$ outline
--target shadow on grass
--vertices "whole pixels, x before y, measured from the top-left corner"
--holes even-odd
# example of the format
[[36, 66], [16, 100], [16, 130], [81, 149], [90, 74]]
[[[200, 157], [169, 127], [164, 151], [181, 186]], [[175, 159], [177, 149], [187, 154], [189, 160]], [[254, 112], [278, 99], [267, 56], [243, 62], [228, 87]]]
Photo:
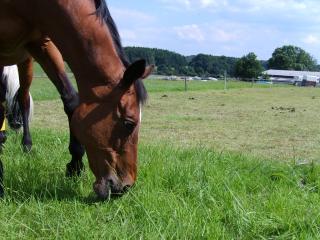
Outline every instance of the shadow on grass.
[[[96, 201], [95, 196], [89, 192], [88, 187], [84, 188], [84, 186], [91, 186], [90, 181], [85, 171], [80, 177], [69, 178], [65, 176], [65, 165], [61, 161], [57, 162], [55, 158], [47, 160], [44, 157], [43, 162], [37, 151], [33, 150], [30, 154], [18, 153], [13, 157], [10, 153], [9, 157], [5, 154], [0, 157], [4, 164], [4, 199], [16, 202], [23, 202], [29, 199], [34, 199], [37, 201], [49, 201], [53, 200], [62, 201], [72, 201], [76, 200], [82, 202], [88, 203]], [[90, 193], [89, 196], [84, 197], [84, 195]]]
[[35, 174], [39, 173], [42, 175], [36, 182], [35, 179], [31, 179], [25, 175], [23, 177], [19, 174], [14, 174], [14, 172], [10, 172], [6, 171], [4, 176], [5, 180], [4, 182], [5, 186], [5, 198], [11, 200], [15, 202], [23, 202], [29, 199], [34, 199], [38, 201], [44, 202], [52, 200], [63, 201], [74, 201], [74, 200], [87, 202], [87, 199], [83, 197], [81, 193], [81, 189], [80, 185], [81, 177], [78, 179], [68, 179], [61, 173], [57, 173], [57, 176], [55, 178], [51, 178], [50, 174], [47, 176], [43, 175], [43, 173], [36, 171], [32, 173]]
[[12, 161], [4, 172], [4, 187], [5, 191], [3, 199], [15, 202], [24, 202], [29, 199], [33, 199], [42, 202], [46, 202], [54, 200], [57, 201], [76, 201], [91, 205], [98, 203], [107, 203], [118, 199], [123, 195], [112, 194], [110, 198], [105, 200], [98, 198], [91, 187], [93, 180], [88, 177], [87, 173], [88, 169], [83, 172], [81, 176], [77, 177], [66, 177], [62, 167], [51, 167], [45, 166], [41, 167], [41, 164], [32, 164], [29, 159], [20, 159], [19, 162], [15, 161]]
[[19, 135], [11, 133], [11, 138], [7, 141], [3, 152], [0, 156], [4, 166], [4, 199], [9, 201], [18, 202], [24, 202], [29, 199], [44, 202], [55, 200], [58, 201], [75, 201], [82, 202], [89, 205], [101, 202], [109, 202], [119, 198], [119, 195], [112, 195], [110, 199], [104, 200], [99, 199], [94, 192], [92, 186], [94, 178], [87, 164], [87, 157], [82, 158], [85, 164], [85, 170], [80, 177], [76, 177], [70, 178], [65, 176], [66, 165], [70, 160], [70, 155], [66, 146], [68, 146], [68, 134], [54, 134], [50, 131], [38, 130], [34, 132], [33, 138], [38, 140], [39, 144], [35, 143], [30, 153], [23, 153], [20, 143], [21, 139]]

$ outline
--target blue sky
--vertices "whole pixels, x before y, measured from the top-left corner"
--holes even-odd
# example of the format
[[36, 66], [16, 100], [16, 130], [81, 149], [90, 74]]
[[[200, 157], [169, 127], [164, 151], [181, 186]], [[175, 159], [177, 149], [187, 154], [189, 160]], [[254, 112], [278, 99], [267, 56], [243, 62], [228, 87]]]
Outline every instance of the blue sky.
[[259, 59], [268, 60], [275, 48], [290, 44], [301, 47], [312, 55], [320, 62], [320, 0], [144, 0], [107, 0], [111, 13], [117, 23], [124, 46], [133, 46], [156, 47], [171, 50], [186, 55], [202, 53], [216, 55], [222, 55], [240, 57], [250, 52], [256, 53]]

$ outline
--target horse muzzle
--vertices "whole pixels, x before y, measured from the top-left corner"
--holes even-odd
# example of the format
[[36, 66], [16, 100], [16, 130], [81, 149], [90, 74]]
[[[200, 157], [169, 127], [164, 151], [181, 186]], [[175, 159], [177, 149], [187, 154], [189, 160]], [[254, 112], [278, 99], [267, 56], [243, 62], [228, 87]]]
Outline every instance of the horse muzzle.
[[131, 186], [125, 185], [127, 186], [123, 186], [123, 184], [119, 182], [112, 179], [108, 179], [102, 178], [101, 180], [97, 181], [93, 184], [93, 188], [98, 197], [102, 200], [107, 200], [111, 198], [112, 197], [119, 197], [123, 195], [124, 193], [128, 191], [128, 190]]

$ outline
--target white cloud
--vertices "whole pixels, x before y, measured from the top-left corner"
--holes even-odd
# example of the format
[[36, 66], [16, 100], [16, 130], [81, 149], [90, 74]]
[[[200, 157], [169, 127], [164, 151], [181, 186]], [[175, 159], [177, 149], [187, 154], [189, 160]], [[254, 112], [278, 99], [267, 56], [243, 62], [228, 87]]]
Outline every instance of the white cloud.
[[[312, 54], [319, 54], [320, 50], [320, 0], [173, 0], [157, 0], [141, 3], [142, 7], [138, 10], [132, 9], [124, 4], [124, 8], [119, 7], [121, 1], [113, 0], [117, 7], [110, 9], [119, 29], [125, 45], [130, 45], [156, 47], [170, 49], [186, 54], [208, 53], [216, 55], [241, 56], [253, 51], [262, 59], [268, 59], [275, 48], [287, 44], [291, 44], [301, 47]], [[152, 6], [148, 8], [146, 4]]]
[[205, 36], [203, 31], [202, 31], [198, 25], [194, 24], [190, 25], [186, 25], [178, 27], [175, 27], [174, 30], [175, 30], [177, 35], [182, 39], [187, 40], [193, 40], [197, 42], [201, 42], [205, 40]]
[[127, 29], [124, 29], [120, 31], [121, 38], [126, 41], [130, 41], [135, 40], [137, 39], [137, 35], [135, 31]]
[[214, 39], [219, 42], [227, 42], [232, 41], [238, 39], [238, 35], [235, 33], [227, 31], [223, 29], [218, 28], [216, 29], [211, 29], [213, 36]]
[[303, 1], [299, 0], [178, 0], [174, 1], [170, 0], [157, 0], [163, 3], [166, 7], [182, 11], [187, 9], [188, 10], [195, 11], [199, 9], [205, 9], [209, 11], [222, 12], [243, 12], [241, 13], [250, 12], [282, 11], [282, 14], [290, 13], [301, 13], [301, 11], [305, 13], [313, 12], [314, 13], [320, 13], [319, 0], [307, 0]]
[[213, 8], [211, 7], [217, 8], [222, 6], [226, 6], [228, 3], [228, 1], [226, 0], [178, 0], [174, 1], [168, 0], [159, 0], [163, 3], [169, 8], [171, 9], [182, 10], [181, 8], [191, 10], [207, 8]]
[[306, 37], [304, 38], [303, 39], [302, 41], [307, 44], [318, 44], [320, 43], [320, 39], [314, 35], [311, 34]]
[[227, 1], [223, 0], [218, 0], [220, 1], [214, 0], [199, 0], [200, 4], [198, 3], [196, 3], [197, 1], [193, 1], [195, 2], [195, 4], [199, 4], [199, 5], [201, 8], [216, 7], [225, 6], [227, 5]]
[[149, 15], [143, 12], [142, 12], [135, 10], [127, 9], [111, 8], [112, 14], [112, 15], [117, 21], [117, 23], [124, 21], [127, 22], [129, 18], [130, 19], [130, 23], [136, 25], [144, 25], [149, 24], [155, 21], [155, 17], [153, 15]]
[[206, 41], [215, 42], [225, 43], [229, 42], [242, 40], [246, 39], [255, 32], [255, 30], [249, 29], [247, 25], [232, 22], [222, 21], [218, 21], [214, 23], [193, 24], [189, 25], [185, 25], [178, 27], [173, 27], [177, 35], [182, 39], [197, 40], [195, 41], [202, 42]]
[[161, 31], [157, 28], [151, 27], [156, 23], [157, 19], [154, 15], [149, 14], [139, 11], [132, 9], [124, 8], [110, 7], [111, 13], [117, 25], [122, 41], [124, 45], [144, 45], [150, 38], [150, 41]]

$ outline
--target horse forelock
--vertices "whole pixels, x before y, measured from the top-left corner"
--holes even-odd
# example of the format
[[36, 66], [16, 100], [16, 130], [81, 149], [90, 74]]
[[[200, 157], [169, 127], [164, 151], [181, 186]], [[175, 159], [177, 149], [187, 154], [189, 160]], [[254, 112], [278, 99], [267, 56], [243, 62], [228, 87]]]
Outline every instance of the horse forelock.
[[[117, 53], [123, 64], [126, 68], [130, 65], [130, 63], [126, 55], [123, 47], [121, 42], [121, 38], [115, 23], [111, 15], [106, 2], [105, 0], [95, 0], [96, 11], [95, 14], [101, 19], [105, 22], [111, 34]], [[146, 89], [141, 79], [138, 79], [135, 83], [135, 89], [138, 101], [142, 106], [146, 103], [148, 96]]]

